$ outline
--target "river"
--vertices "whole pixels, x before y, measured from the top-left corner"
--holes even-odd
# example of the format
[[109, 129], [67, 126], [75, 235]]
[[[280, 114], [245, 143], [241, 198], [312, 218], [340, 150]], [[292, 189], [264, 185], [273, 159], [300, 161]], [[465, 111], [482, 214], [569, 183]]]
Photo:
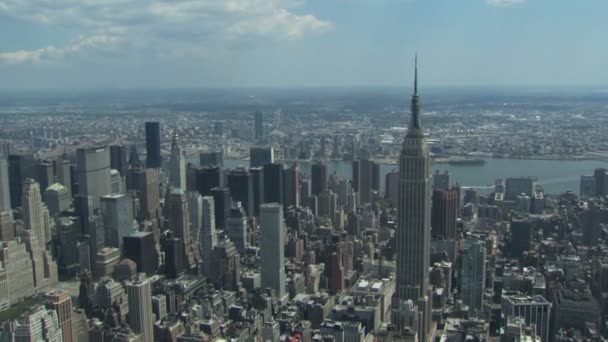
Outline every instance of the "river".
[[[497, 159], [487, 158], [484, 165], [466, 165], [434, 164], [432, 168], [441, 172], [447, 170], [451, 175], [452, 183], [458, 182], [463, 187], [476, 187], [482, 192], [489, 192], [496, 179], [503, 179], [508, 177], [531, 176], [538, 178], [538, 184], [542, 185], [546, 193], [551, 194], [562, 193], [569, 190], [578, 194], [580, 186], [580, 175], [592, 175], [595, 168], [602, 167], [608, 168], [608, 162], [588, 160], [580, 161], [564, 160], [514, 159]], [[352, 174], [351, 162], [339, 161], [328, 161], [328, 174], [336, 172], [343, 178], [351, 180]], [[380, 187], [384, 191], [385, 174], [399, 167], [395, 164], [381, 164]], [[249, 165], [248, 160], [238, 160], [230, 159], [225, 161], [225, 167], [229, 169]], [[301, 171], [308, 176], [310, 172], [310, 162], [299, 162]]]

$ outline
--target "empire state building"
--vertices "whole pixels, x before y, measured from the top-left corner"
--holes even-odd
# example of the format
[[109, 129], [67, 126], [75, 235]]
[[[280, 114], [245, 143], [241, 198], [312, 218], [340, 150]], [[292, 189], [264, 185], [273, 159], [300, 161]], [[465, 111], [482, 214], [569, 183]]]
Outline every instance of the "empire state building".
[[[423, 134], [420, 119], [420, 99], [418, 94], [417, 69], [417, 58], [416, 63], [414, 86], [414, 92], [411, 102], [411, 117], [407, 133], [403, 143], [400, 155], [400, 168], [398, 196], [398, 225], [396, 233], [396, 280], [397, 284], [396, 297], [401, 303], [410, 301], [417, 306], [419, 312], [429, 310], [422, 307], [424, 302], [429, 300], [429, 275], [431, 240], [431, 233], [430, 162], [429, 149]], [[419, 316], [422, 320], [420, 327], [428, 331], [429, 316], [426, 312]]]

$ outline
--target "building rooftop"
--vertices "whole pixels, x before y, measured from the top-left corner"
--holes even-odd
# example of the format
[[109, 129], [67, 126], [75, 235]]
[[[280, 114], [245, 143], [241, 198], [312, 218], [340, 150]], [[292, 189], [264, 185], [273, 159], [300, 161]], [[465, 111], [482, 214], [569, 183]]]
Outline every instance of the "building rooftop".
[[516, 305], [537, 304], [549, 304], [549, 303], [543, 296], [539, 295], [530, 296], [526, 295], [508, 295], [504, 296], [504, 298], [509, 301]]
[[68, 295], [68, 293], [66, 290], [62, 289], [53, 289], [49, 291], [44, 295], [51, 296], [57, 296]]
[[136, 231], [138, 232], [134, 232], [127, 236], [128, 237], [134, 237], [138, 238], [150, 235], [152, 234], [151, 232], [141, 231]]
[[120, 198], [125, 197], [125, 194], [115, 193], [111, 194], [108, 194], [101, 197], [103, 199], [116, 199]]
[[47, 191], [55, 191], [57, 192], [62, 191], [66, 189], [66, 187], [59, 183], [52, 183], [47, 189]]
[[171, 191], [171, 195], [182, 195], [184, 194], [184, 190], [180, 188], [173, 188]]
[[378, 279], [362, 278], [352, 287], [352, 291], [356, 292], [360, 292], [379, 293], [383, 290], [390, 281], [390, 279]]
[[97, 254], [100, 255], [107, 255], [118, 252], [120, 251], [116, 248], [112, 247], [102, 247]]

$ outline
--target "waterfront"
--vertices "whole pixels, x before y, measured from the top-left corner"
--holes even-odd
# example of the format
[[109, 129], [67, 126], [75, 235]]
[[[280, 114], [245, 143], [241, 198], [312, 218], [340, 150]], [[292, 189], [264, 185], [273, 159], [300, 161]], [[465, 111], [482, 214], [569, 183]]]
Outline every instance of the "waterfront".
[[[442, 172], [446, 169], [452, 176], [452, 183], [457, 182], [464, 188], [471, 187], [477, 188], [482, 192], [487, 192], [491, 190], [495, 180], [508, 177], [529, 176], [538, 177], [538, 183], [544, 187], [546, 193], [551, 194], [562, 193], [566, 191], [572, 191], [578, 194], [579, 190], [580, 176], [585, 175], [592, 175], [595, 168], [602, 167], [608, 168], [608, 162], [591, 160], [551, 160], [529, 159], [498, 159], [486, 158], [484, 165], [473, 165], [433, 164], [433, 171], [438, 170]], [[341, 178], [351, 179], [352, 175], [351, 163], [344, 161], [328, 161], [328, 174], [336, 172]], [[397, 164], [381, 164], [380, 186], [384, 191], [384, 175], [390, 171], [398, 168]], [[225, 160], [225, 167], [230, 169], [239, 166], [248, 166], [249, 160]], [[309, 175], [311, 162], [299, 162], [302, 174]]]

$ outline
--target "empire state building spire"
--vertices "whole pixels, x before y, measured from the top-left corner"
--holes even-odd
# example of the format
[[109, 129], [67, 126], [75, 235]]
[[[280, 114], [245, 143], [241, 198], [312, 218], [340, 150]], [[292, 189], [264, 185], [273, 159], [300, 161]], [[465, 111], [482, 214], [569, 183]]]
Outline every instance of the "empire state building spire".
[[409, 128], [410, 132], [414, 130], [419, 131], [421, 128], [420, 117], [420, 99], [418, 93], [418, 73], [417, 54], [415, 60], [415, 65], [414, 88], [414, 93], [412, 97], [411, 104], [411, 116]]

